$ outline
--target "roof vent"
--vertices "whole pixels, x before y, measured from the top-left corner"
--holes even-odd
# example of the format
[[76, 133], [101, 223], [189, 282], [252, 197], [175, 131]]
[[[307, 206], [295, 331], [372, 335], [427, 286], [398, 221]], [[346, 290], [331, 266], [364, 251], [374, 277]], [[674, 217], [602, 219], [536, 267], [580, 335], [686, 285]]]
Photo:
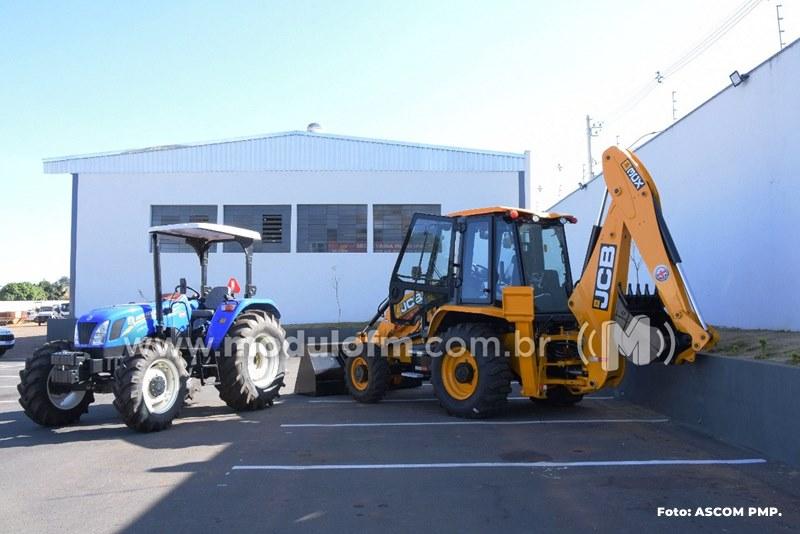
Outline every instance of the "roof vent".
[[307, 124], [307, 132], [312, 133], [316, 133], [320, 131], [321, 127], [319, 123], [314, 122]]

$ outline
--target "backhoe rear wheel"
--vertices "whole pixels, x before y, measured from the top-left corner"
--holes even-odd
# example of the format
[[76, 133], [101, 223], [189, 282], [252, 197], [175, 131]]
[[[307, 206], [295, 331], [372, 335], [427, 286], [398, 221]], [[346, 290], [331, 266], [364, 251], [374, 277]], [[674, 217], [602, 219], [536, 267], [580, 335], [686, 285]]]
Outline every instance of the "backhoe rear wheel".
[[442, 333], [440, 346], [440, 355], [432, 358], [431, 379], [435, 394], [443, 408], [451, 415], [467, 418], [483, 418], [495, 414], [504, 407], [511, 389], [512, 374], [507, 361], [503, 355], [502, 344], [498, 335], [491, 325], [480, 323], [453, 326]]
[[170, 427], [181, 410], [186, 393], [188, 375], [186, 362], [177, 348], [169, 340], [157, 339], [145, 339], [134, 349], [133, 353], [123, 358], [121, 363], [116, 367], [113, 385], [114, 405], [127, 426], [140, 432], [151, 432], [160, 431]]
[[350, 357], [346, 360], [345, 377], [346, 386], [351, 395], [356, 401], [364, 403], [377, 403], [385, 396], [390, 384], [390, 367], [388, 359], [379, 355], [360, 355], [354, 357]]
[[288, 346], [284, 330], [273, 316], [261, 310], [248, 310], [235, 319], [224, 341], [224, 349], [217, 357], [219, 376], [218, 388], [220, 397], [227, 405], [237, 411], [259, 410], [272, 405], [275, 398], [279, 396], [279, 389], [284, 386], [285, 365]]

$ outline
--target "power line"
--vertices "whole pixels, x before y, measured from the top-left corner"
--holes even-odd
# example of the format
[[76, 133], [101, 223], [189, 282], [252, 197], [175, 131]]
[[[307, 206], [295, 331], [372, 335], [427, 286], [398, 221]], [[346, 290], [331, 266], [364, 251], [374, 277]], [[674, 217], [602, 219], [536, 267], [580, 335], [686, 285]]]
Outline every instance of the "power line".
[[715, 30], [699, 43], [664, 71], [664, 77], [668, 77], [673, 75], [693, 61], [725, 35], [748, 15], [760, 4], [762, 0], [749, 0], [743, 4]]
[[672, 76], [691, 63], [717, 42], [756, 8], [763, 0], [747, 0], [742, 4], [715, 29], [702, 40], [686, 52], [666, 69], [662, 71], [656, 71], [655, 77], [645, 84], [623, 104], [610, 114], [609, 121], [613, 121], [631, 111], [667, 78]]

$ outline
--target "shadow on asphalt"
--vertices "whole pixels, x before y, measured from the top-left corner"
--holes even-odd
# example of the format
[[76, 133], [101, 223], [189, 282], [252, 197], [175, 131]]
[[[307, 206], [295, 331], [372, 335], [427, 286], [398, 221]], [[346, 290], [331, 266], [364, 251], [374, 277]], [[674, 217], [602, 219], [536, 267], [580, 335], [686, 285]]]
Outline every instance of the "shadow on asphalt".
[[230, 442], [229, 427], [245, 424], [260, 423], [264, 412], [256, 419], [255, 414], [237, 413], [225, 406], [186, 406], [171, 428], [160, 432], [146, 434], [137, 432], [127, 427], [121, 422], [115, 409], [109, 404], [96, 406], [92, 405], [89, 412], [76, 424], [58, 428], [47, 428], [39, 426], [29, 420], [22, 410], [0, 412], [0, 449], [81, 442], [93, 442], [105, 440], [122, 440], [141, 447], [153, 449], [165, 448], [174, 449], [179, 442], [179, 448], [193, 446], [226, 444]]

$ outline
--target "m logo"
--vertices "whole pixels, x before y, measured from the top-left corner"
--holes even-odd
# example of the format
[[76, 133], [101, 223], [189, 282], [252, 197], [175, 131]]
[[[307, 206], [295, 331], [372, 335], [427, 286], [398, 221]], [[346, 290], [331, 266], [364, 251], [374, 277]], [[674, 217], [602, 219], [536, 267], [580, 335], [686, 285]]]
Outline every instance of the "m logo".
[[630, 160], [627, 159], [622, 162], [621, 166], [625, 172], [629, 179], [638, 192], [645, 184], [644, 180], [638, 173], [634, 167]]
[[607, 310], [610, 302], [610, 295], [614, 272], [614, 265], [616, 254], [616, 245], [601, 245], [600, 247], [593, 299], [593, 308], [603, 310]]

